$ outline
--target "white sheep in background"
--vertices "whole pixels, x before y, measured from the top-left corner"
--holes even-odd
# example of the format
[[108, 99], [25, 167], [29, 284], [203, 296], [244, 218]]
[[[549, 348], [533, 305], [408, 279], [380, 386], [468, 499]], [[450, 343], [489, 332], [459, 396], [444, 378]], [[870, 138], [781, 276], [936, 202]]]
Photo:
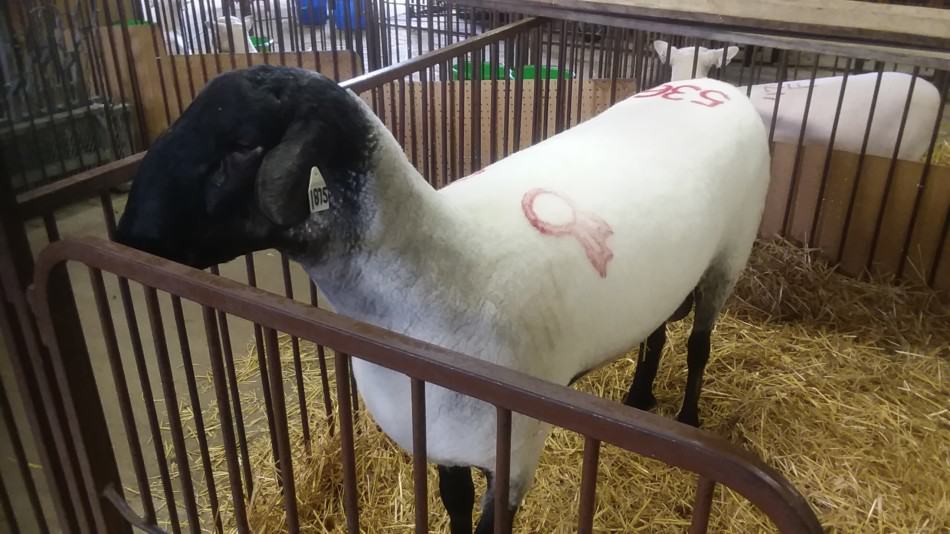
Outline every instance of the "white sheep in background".
[[[151, 10], [151, 19], [162, 26], [167, 45], [171, 53], [186, 55], [202, 53], [232, 53], [241, 54], [258, 52], [250, 38], [254, 21], [253, 14], [244, 17], [220, 15], [213, 20], [203, 21], [204, 28], [199, 26], [193, 16], [208, 16], [224, 11], [224, 5], [203, 6], [204, 11], [181, 0], [162, 0], [152, 7], [144, 6], [146, 10]], [[234, 46], [233, 51], [229, 43], [229, 25]]]
[[[614, 359], [649, 338], [626, 402], [646, 410], [656, 403], [651, 389], [665, 338], [665, 322], [686, 314], [694, 303], [695, 320], [688, 344], [688, 381], [679, 420], [698, 426], [698, 398], [715, 320], [749, 256], [763, 210], [770, 169], [766, 130], [748, 99], [735, 87], [709, 78], [692, 82], [699, 89], [671, 98], [651, 90], [624, 100], [598, 116], [498, 162], [474, 176], [436, 191], [415, 169], [394, 137], [361, 99], [319, 74], [286, 67], [260, 66], [226, 73], [212, 81], [149, 151], [141, 165], [116, 233], [116, 241], [200, 268], [257, 250], [279, 248], [301, 264], [340, 314], [563, 385]], [[471, 534], [474, 494], [469, 466], [495, 471], [495, 407], [430, 384], [426, 388], [427, 457], [440, 466], [440, 489], [454, 534]], [[401, 448], [412, 451], [409, 378], [357, 358], [351, 366], [369, 414]], [[512, 515], [531, 483], [550, 426], [516, 414], [512, 424], [510, 511]], [[486, 498], [477, 533], [492, 531], [493, 499]]]
[[[670, 47], [666, 41], [656, 40], [654, 44], [654, 49], [664, 64], [669, 63], [672, 69], [671, 81], [675, 81], [706, 77], [713, 67], [721, 68], [729, 63], [739, 52], [739, 48], [735, 46], [730, 46], [726, 49], [708, 49], [704, 47], [694, 47], [684, 48]], [[693, 69], [694, 60], [697, 65]]]
[[[209, 27], [209, 31], [212, 40], [217, 36], [217, 50], [221, 53], [226, 53], [233, 52], [237, 54], [254, 53], [259, 53], [250, 38], [249, 29], [253, 27], [253, 15], [247, 15], [243, 21], [237, 16], [224, 17], [224, 16], [218, 17], [214, 23], [206, 22]], [[228, 26], [230, 26], [231, 35], [235, 46], [233, 51], [229, 44], [229, 39]], [[215, 29], [210, 27], [215, 25]]]
[[[867, 154], [889, 158], [893, 157], [899, 128], [907, 101], [913, 75], [886, 71], [880, 78], [880, 85], [866, 150]], [[848, 75], [834, 145], [835, 149], [859, 154], [865, 137], [878, 73]], [[940, 108], [940, 96], [936, 86], [917, 76], [898, 154], [898, 159], [919, 160], [926, 155]], [[844, 76], [816, 78], [812, 91], [803, 144], [829, 145]], [[774, 141], [798, 144], [811, 80], [783, 81], [776, 118]], [[671, 81], [679, 81], [691, 78], [695, 47], [667, 50], [669, 45], [664, 41], [656, 41], [653, 46], [663, 62], [669, 54], [673, 74]], [[775, 111], [777, 83], [753, 85], [749, 96], [766, 125], [770, 125]], [[700, 47], [695, 77], [705, 77], [713, 66], [722, 66], [723, 49], [709, 50]], [[729, 47], [725, 61], [726, 65], [738, 52], [737, 47]], [[743, 85], [740, 90], [747, 91], [748, 87]]]

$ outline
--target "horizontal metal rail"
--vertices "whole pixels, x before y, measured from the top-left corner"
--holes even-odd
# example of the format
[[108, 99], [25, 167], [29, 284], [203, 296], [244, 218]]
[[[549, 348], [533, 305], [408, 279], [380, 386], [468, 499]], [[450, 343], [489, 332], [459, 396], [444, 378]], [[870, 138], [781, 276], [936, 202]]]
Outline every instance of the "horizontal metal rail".
[[355, 354], [360, 358], [407, 375], [552, 424], [695, 473], [708, 480], [722, 483], [739, 493], [766, 514], [783, 533], [820, 533], [822, 527], [804, 498], [781, 475], [758, 458], [718, 436], [660, 417], [451, 351], [220, 277], [143, 253], [103, 239], [88, 237], [61, 241], [48, 246], [38, 257], [32, 300], [45, 339], [54, 339], [55, 273], [64, 274], [63, 265], [71, 260], [193, 301], [199, 304], [297, 337], [332, 347], [340, 354]]
[[647, 22], [676, 22], [685, 26], [706, 27], [729, 31], [846, 41], [870, 45], [923, 48], [947, 51], [950, 47], [950, 11], [916, 6], [900, 6], [841, 0], [800, 0], [796, 1], [764, 0], [753, 2], [738, 0], [711, 2], [707, 0], [679, 0], [675, 2], [654, 0], [466, 0], [465, 5], [556, 18], [594, 22], [590, 17], [607, 15], [614, 20], [635, 19]]

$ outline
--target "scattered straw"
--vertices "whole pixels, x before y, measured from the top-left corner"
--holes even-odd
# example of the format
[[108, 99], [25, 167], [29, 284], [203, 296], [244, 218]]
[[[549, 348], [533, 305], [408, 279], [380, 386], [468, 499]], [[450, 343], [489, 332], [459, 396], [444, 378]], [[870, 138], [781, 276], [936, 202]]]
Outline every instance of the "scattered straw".
[[933, 164], [945, 166], [950, 166], [950, 137], [948, 137], [938, 142], [938, 143], [935, 147], [934, 153], [932, 159]]
[[[839, 276], [804, 251], [782, 243], [759, 244], [749, 267], [717, 328], [701, 405], [704, 428], [755, 452], [789, 478], [811, 503], [829, 532], [950, 532], [950, 332], [950, 312], [930, 290], [864, 282]], [[688, 474], [605, 446], [601, 454], [595, 532], [684, 532], [688, 524], [694, 481]], [[324, 421], [319, 373], [313, 349], [305, 343], [303, 359], [312, 435], [308, 453], [301, 435], [288, 339], [282, 340], [301, 526], [308, 532], [344, 532], [338, 433], [331, 438]], [[362, 411], [356, 428], [361, 525], [365, 533], [411, 533], [413, 516], [411, 460], [386, 438]], [[578, 504], [582, 438], [559, 430], [550, 437], [535, 483], [517, 517], [516, 532], [547, 533], [573, 532]], [[280, 492], [274, 477], [265, 425], [260, 421], [249, 439], [256, 487], [248, 509], [254, 532], [278, 532], [286, 527]], [[671, 327], [670, 340], [656, 385], [661, 415], [674, 416], [685, 381], [685, 343], [689, 326], [686, 320]], [[721, 489], [716, 493], [711, 532], [751, 533], [772, 530], [768, 522], [743, 498]], [[629, 386], [635, 359], [630, 355], [579, 382], [577, 388], [618, 401]], [[435, 469], [429, 468], [430, 531], [447, 532], [447, 521], [437, 495]], [[252, 350], [239, 364], [238, 374], [244, 382], [256, 380], [256, 356]], [[223, 453], [215, 448], [213, 455], [220, 496], [228, 496]], [[248, 386], [244, 414], [248, 420], [261, 417], [261, 401]], [[221, 499], [225, 525], [232, 525], [230, 498]]]
[[950, 114], [945, 118], [941, 123], [939, 130], [933, 155], [931, 161], [935, 165], [950, 166]]

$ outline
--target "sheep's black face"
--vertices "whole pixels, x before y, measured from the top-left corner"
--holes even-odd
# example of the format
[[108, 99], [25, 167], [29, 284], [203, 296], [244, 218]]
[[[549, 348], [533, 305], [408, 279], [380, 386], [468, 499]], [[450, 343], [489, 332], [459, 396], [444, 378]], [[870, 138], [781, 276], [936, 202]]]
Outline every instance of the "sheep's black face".
[[333, 82], [312, 72], [282, 67], [260, 66], [224, 74], [212, 81], [178, 119], [149, 149], [133, 182], [128, 202], [115, 234], [116, 241], [182, 263], [202, 268], [257, 250], [274, 247], [293, 253], [312, 246], [321, 236], [299, 229], [310, 217], [306, 191], [312, 167], [319, 168], [330, 189], [332, 210], [321, 215], [326, 219], [351, 217], [358, 208], [357, 198], [368, 173], [368, 157], [372, 147], [372, 128], [354, 98]]

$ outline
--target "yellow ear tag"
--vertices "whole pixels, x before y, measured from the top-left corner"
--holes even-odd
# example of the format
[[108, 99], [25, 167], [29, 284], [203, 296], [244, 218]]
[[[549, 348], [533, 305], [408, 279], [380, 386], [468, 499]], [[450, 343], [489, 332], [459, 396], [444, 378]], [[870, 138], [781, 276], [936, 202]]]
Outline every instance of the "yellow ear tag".
[[329, 194], [325, 180], [318, 168], [314, 166], [311, 171], [308, 189], [308, 194], [310, 213], [316, 213], [328, 210], [330, 206], [329, 199]]

